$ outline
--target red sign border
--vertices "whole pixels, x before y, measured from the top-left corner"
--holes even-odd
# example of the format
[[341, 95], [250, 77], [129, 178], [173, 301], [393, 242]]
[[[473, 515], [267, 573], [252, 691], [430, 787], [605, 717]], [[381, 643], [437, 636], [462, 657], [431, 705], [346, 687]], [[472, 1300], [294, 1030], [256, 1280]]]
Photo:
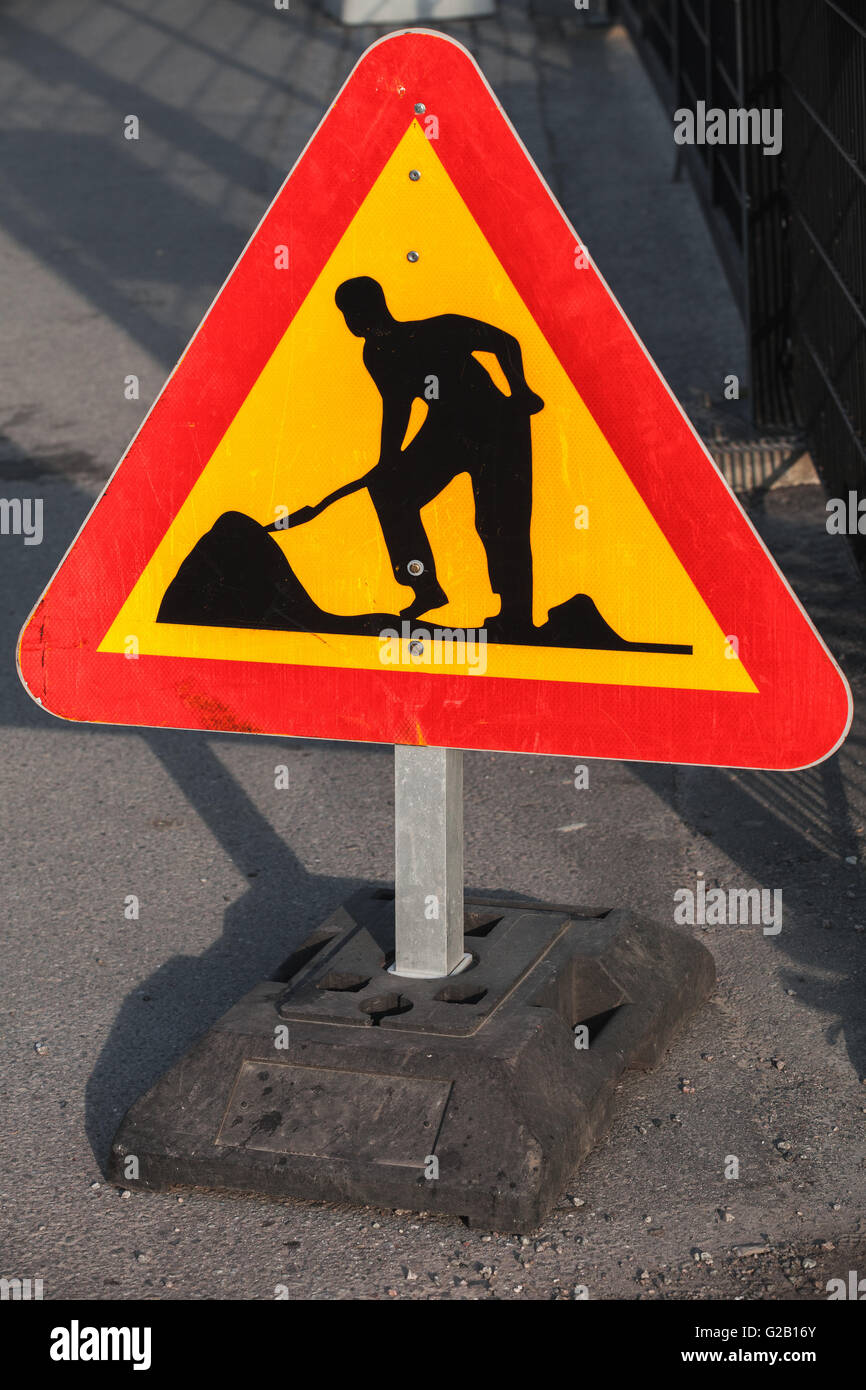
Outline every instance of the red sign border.
[[[98, 722], [681, 763], [788, 769], [810, 766], [833, 753], [849, 732], [851, 694], [841, 673], [596, 269], [575, 270], [576, 236], [469, 53], [447, 35], [415, 29], [384, 36], [362, 56], [259, 225], [21, 633], [18, 671], [32, 698], [62, 718]], [[419, 101], [438, 121], [437, 154], [504, 268], [722, 629], [738, 638], [739, 653], [759, 692], [747, 694], [435, 674], [386, 668], [377, 671], [101, 653], [97, 649], [154, 550], [406, 128]], [[274, 246], [289, 247], [289, 269], [274, 274]]]

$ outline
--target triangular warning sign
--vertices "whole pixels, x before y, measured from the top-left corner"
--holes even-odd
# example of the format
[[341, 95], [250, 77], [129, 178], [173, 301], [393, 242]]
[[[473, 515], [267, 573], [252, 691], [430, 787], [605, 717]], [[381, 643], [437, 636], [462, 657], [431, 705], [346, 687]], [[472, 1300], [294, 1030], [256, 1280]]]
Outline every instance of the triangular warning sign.
[[416, 30], [382, 39], [361, 59], [264, 218], [23, 631], [18, 662], [27, 689], [49, 710], [68, 719], [662, 761], [791, 768], [818, 762], [840, 745], [851, 719], [847, 685], [546, 187], [469, 54], [443, 35]]

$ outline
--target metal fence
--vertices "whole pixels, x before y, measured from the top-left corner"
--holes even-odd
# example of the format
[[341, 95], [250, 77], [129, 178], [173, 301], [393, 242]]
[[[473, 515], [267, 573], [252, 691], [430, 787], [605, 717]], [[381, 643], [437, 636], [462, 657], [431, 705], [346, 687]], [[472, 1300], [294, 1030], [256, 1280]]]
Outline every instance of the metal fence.
[[[866, 0], [780, 0], [780, 53], [785, 115], [785, 180], [789, 214], [786, 232], [789, 246], [793, 393], [819, 465], [833, 496], [845, 496], [849, 489], [866, 496]], [[866, 566], [866, 535], [851, 538], [860, 564]]]
[[[748, 331], [753, 422], [762, 429], [805, 429], [816, 461], [832, 496], [866, 488], [866, 0], [618, 0], [618, 8], [670, 113], [704, 100], [709, 108], [782, 108], [784, 140], [780, 157], [766, 157], [756, 145], [696, 145], [682, 147], [683, 160], [694, 183]], [[866, 564], [866, 536], [852, 538], [861, 563]]]

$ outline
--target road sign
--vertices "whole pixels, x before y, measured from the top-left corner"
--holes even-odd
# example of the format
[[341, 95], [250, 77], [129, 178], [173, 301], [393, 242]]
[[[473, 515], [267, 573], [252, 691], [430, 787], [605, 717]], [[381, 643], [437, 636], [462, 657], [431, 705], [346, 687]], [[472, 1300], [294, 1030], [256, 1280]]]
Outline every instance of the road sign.
[[24, 629], [18, 658], [30, 694], [56, 715], [78, 720], [663, 761], [770, 767], [806, 766], [831, 754], [848, 731], [851, 698], [843, 678], [556, 203], [467, 51], [441, 34], [413, 30], [378, 41], [361, 59], [256, 231]]

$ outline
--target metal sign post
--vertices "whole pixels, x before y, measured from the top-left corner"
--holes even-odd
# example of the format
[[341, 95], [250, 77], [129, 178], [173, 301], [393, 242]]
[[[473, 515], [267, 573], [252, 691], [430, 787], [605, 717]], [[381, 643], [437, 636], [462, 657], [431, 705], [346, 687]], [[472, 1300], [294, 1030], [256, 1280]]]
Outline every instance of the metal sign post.
[[456, 973], [470, 962], [471, 957], [464, 953], [463, 854], [463, 755], [460, 749], [395, 745], [395, 961], [390, 973], [403, 977], [436, 978]]

